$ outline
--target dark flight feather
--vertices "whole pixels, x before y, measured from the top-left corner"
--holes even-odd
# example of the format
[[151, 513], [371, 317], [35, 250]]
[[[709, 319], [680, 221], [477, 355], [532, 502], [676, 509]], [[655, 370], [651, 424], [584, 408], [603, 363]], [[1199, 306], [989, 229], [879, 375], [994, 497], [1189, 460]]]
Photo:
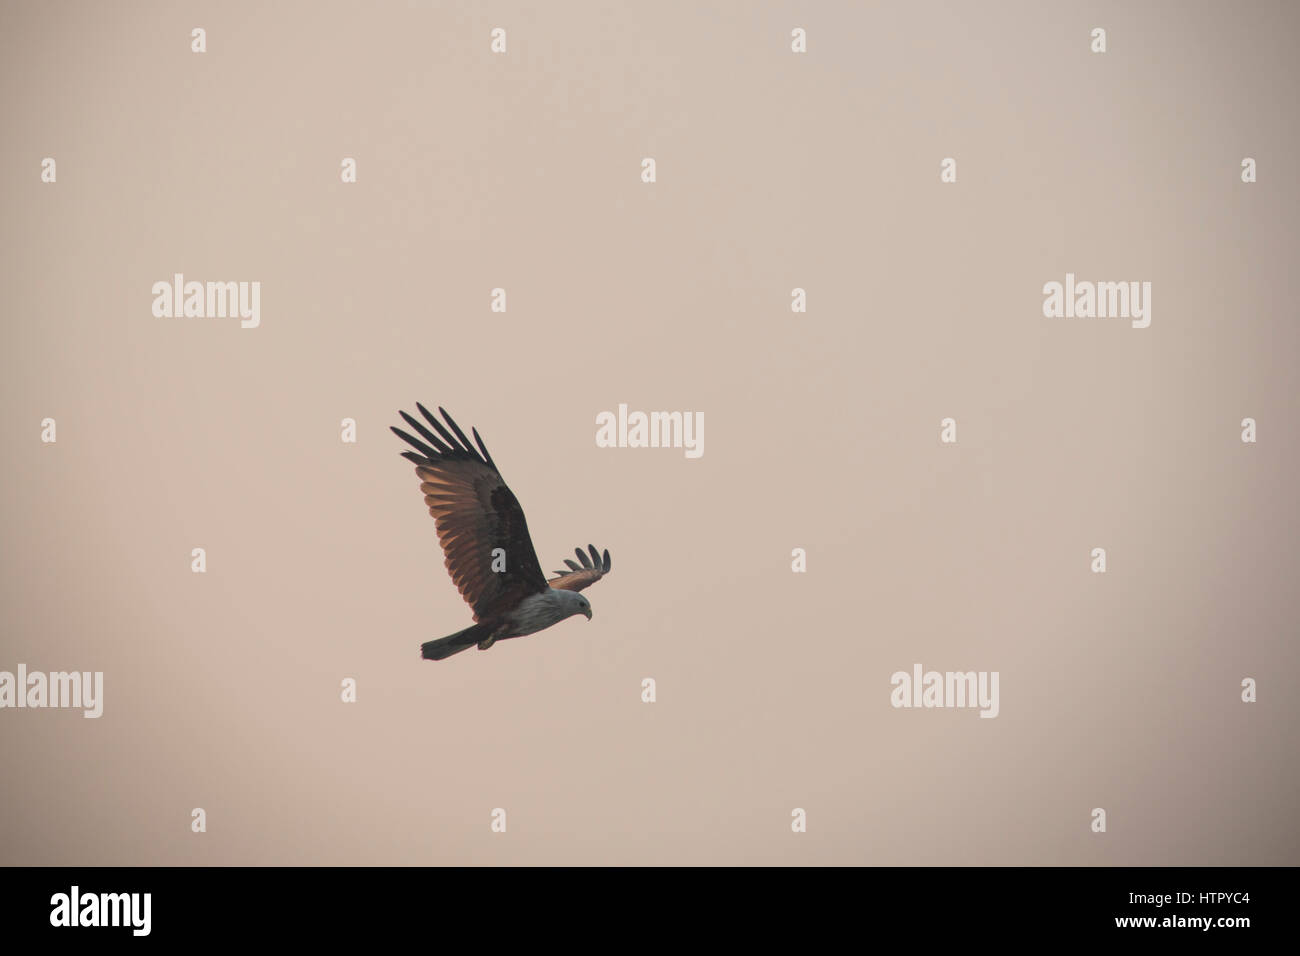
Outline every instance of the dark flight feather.
[[563, 560], [570, 570], [553, 572], [557, 577], [551, 579], [548, 583], [551, 588], [579, 591], [593, 584], [610, 571], [611, 563], [608, 549], [602, 555], [590, 544], [590, 557], [579, 548], [574, 551], [583, 560], [581, 565], [570, 559]]
[[[473, 608], [475, 622], [499, 620], [511, 612], [527, 595], [544, 591], [548, 586], [529, 534], [523, 510], [479, 440], [477, 451], [445, 409], [439, 409], [452, 431], [448, 431], [418, 402], [416, 406], [436, 435], [403, 411], [401, 418], [419, 434], [420, 438], [394, 426], [391, 430], [416, 450], [401, 453], [414, 464], [445, 555], [445, 566], [465, 601]], [[493, 571], [493, 550], [504, 551], [505, 570]]]

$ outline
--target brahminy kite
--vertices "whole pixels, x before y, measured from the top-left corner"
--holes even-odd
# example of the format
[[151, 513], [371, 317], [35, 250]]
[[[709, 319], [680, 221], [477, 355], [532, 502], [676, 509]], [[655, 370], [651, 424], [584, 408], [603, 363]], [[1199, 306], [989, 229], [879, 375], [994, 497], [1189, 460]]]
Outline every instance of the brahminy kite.
[[446, 428], [423, 405], [416, 405], [430, 428], [403, 410], [398, 413], [420, 438], [393, 426], [392, 431], [416, 449], [401, 454], [413, 463], [445, 557], [445, 566], [464, 600], [472, 608], [475, 624], [455, 634], [422, 644], [422, 658], [439, 661], [477, 644], [480, 651], [490, 648], [496, 641], [533, 634], [576, 614], [593, 617], [589, 600], [577, 593], [599, 580], [612, 568], [608, 549], [602, 555], [590, 544], [588, 552], [575, 548], [580, 564], [566, 559], [569, 570], [548, 581], [538, 561], [519, 502], [504, 481], [476, 429], [471, 428], [477, 451], [445, 410], [439, 407]]

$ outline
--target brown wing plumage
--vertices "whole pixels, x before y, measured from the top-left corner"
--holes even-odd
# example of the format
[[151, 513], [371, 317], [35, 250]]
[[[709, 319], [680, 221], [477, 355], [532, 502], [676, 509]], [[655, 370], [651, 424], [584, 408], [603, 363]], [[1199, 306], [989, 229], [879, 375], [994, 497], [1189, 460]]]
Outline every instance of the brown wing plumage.
[[[404, 411], [399, 413], [420, 438], [393, 426], [392, 430], [417, 450], [401, 453], [417, 466], [416, 471], [445, 556], [445, 566], [463, 598], [472, 607], [475, 622], [496, 620], [511, 611], [528, 595], [546, 590], [548, 585], [536, 555], [521, 506], [504, 481], [477, 432], [471, 428], [477, 450], [443, 408], [438, 408], [450, 431], [418, 402], [416, 406], [432, 430]], [[493, 571], [493, 550], [504, 550], [505, 570]]]
[[589, 555], [580, 548], [576, 548], [575, 552], [581, 564], [568, 559], [564, 562], [570, 570], [552, 572], [560, 576], [549, 580], [548, 585], [552, 588], [579, 591], [589, 586], [599, 580], [611, 570], [610, 554], [606, 549], [602, 556], [593, 545], [589, 545]]

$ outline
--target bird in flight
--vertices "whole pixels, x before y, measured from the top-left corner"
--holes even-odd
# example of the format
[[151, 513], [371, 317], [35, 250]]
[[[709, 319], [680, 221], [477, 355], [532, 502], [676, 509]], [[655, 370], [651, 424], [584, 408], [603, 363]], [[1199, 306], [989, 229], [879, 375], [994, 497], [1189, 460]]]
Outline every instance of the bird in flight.
[[480, 651], [490, 648], [496, 641], [533, 634], [576, 614], [592, 617], [591, 603], [578, 592], [601, 579], [611, 568], [609, 551], [574, 549], [579, 562], [564, 561], [569, 570], [548, 581], [537, 558], [519, 502], [504, 481], [476, 429], [471, 429], [477, 449], [445, 410], [439, 407], [446, 426], [417, 402], [424, 423], [402, 410], [398, 413], [419, 437], [394, 426], [392, 431], [415, 449], [401, 454], [413, 463], [445, 557], [445, 566], [464, 600], [472, 610], [475, 623], [460, 632], [422, 644], [422, 659], [441, 660], [477, 644]]

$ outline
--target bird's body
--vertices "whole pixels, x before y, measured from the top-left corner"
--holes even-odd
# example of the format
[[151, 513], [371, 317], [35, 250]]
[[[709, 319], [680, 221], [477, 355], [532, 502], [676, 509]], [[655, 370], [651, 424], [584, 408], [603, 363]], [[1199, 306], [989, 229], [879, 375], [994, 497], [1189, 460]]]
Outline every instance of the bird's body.
[[545, 591], [526, 597], [507, 618], [495, 639], [502, 639], [533, 634], [571, 616], [589, 613], [590, 607], [588, 601], [575, 592], [548, 587]]
[[473, 645], [485, 650], [499, 640], [533, 634], [577, 614], [592, 618], [590, 603], [577, 592], [603, 577], [611, 568], [608, 550], [601, 556], [593, 546], [575, 551], [582, 565], [566, 560], [569, 570], [548, 581], [535, 555], [521, 506], [505, 483], [476, 430], [471, 430], [478, 448], [474, 447], [444, 409], [439, 409], [450, 431], [417, 402], [417, 407], [434, 432], [405, 411], [399, 414], [422, 438], [417, 438], [394, 426], [393, 431], [417, 450], [402, 453], [414, 464], [445, 555], [448, 572], [474, 613], [475, 624], [455, 634], [422, 644], [422, 657], [439, 661]]

